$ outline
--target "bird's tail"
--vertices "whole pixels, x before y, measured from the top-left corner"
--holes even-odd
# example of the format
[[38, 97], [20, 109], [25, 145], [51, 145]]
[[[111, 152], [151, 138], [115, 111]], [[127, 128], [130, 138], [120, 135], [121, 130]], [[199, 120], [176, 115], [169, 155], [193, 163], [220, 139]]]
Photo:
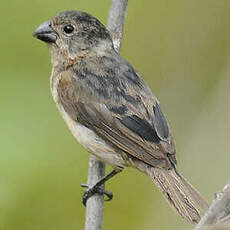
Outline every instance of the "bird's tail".
[[163, 194], [166, 199], [176, 210], [181, 216], [191, 223], [198, 223], [200, 219], [200, 211], [208, 208], [208, 204], [196, 189], [192, 185], [188, 183], [184, 177], [177, 172], [174, 168], [169, 170], [151, 167], [147, 167], [145, 171], [152, 179], [157, 186]]

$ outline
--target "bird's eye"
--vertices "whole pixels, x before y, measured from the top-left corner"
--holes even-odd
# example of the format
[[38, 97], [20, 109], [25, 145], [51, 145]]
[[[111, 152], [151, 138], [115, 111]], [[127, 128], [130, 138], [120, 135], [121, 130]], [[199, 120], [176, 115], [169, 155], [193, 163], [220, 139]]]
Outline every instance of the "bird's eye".
[[63, 31], [67, 34], [71, 34], [74, 30], [74, 27], [71, 25], [66, 25], [63, 30], [65, 30]]

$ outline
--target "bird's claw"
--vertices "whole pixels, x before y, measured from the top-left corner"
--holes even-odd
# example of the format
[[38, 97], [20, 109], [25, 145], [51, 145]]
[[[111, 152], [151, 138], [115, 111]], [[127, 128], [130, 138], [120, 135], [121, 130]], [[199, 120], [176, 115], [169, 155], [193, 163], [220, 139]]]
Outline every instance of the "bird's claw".
[[106, 197], [108, 198], [104, 200], [106, 201], [108, 201], [112, 200], [113, 196], [113, 193], [109, 191], [106, 190], [100, 186], [95, 185], [92, 187], [91, 187], [87, 184], [81, 184], [81, 187], [88, 189], [84, 192], [82, 199], [82, 204], [83, 202], [84, 206], [86, 206], [87, 200], [95, 194], [104, 195], [108, 196]]

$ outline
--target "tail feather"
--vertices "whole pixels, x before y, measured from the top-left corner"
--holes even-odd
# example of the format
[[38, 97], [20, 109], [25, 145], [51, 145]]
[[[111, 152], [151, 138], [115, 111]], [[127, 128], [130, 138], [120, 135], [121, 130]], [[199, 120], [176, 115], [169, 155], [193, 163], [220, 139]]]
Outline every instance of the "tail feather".
[[206, 202], [195, 188], [191, 187], [193, 186], [187, 182], [184, 177], [177, 172], [176, 169], [170, 169], [170, 170], [151, 167], [147, 169], [147, 173], [152, 179], [156, 184], [167, 200], [176, 210], [182, 217], [186, 218], [189, 222], [194, 223], [198, 223], [200, 219], [200, 210], [208, 208], [208, 203]]
[[193, 199], [195, 203], [195, 204], [198, 208], [199, 209], [205, 210], [208, 209], [209, 205], [208, 203], [194, 187], [180, 174], [175, 170], [175, 172], [180, 178], [185, 187], [187, 188], [188, 192]]

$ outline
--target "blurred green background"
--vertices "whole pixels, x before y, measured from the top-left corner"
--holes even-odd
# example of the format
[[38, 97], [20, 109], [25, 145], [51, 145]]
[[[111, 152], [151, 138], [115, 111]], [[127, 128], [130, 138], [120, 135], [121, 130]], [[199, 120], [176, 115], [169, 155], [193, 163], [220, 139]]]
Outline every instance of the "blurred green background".
[[[41, 23], [63, 10], [72, 9], [84, 10], [98, 17], [105, 24], [111, 0], [68, 0], [62, 1], [46, 0], [22, 1], [10, 0], [1, 2], [0, 74], [1, 78], [0, 93], [0, 125], [1, 129], [0, 136], [1, 149], [0, 160], [0, 230], [70, 230], [83, 229], [85, 209], [81, 204], [82, 189], [79, 184], [86, 182], [89, 154], [75, 141], [58, 112], [51, 98], [49, 87], [49, 77], [51, 69], [49, 53], [45, 45], [32, 37], [33, 30]], [[230, 30], [229, 26], [230, 16], [230, 0], [204, 0], [200, 1], [166, 0], [143, 1], [133, 0], [129, 3], [122, 50], [122, 55], [132, 63], [150, 85], [156, 96], [160, 99], [162, 107], [171, 125], [177, 146], [178, 167], [185, 177], [210, 201], [217, 190], [221, 189], [230, 178], [229, 171], [230, 152], [229, 147], [230, 131]], [[104, 229], [116, 230], [121, 229], [144, 230], [155, 229], [168, 230], [193, 228], [175, 214], [162, 197], [149, 178], [134, 170], [128, 169], [107, 184], [107, 188], [115, 193], [114, 201], [105, 204], [104, 217]]]

